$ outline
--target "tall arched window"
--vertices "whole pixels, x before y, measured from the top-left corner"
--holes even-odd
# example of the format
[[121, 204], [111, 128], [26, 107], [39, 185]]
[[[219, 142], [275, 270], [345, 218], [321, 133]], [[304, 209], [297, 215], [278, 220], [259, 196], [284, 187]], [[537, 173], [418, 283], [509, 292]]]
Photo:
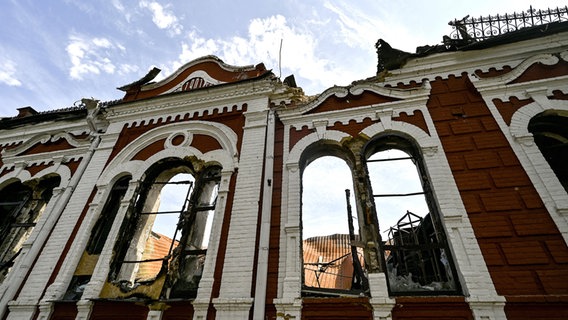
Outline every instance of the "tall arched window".
[[84, 253], [75, 271], [67, 291], [62, 299], [67, 300], [77, 300], [81, 298], [84, 289], [86, 285], [91, 279], [95, 265], [104, 246], [110, 231], [114, 223], [122, 201], [128, 188], [131, 177], [126, 176], [117, 180], [110, 191], [110, 193], [97, 221], [91, 232], [90, 238]]
[[130, 292], [134, 295], [139, 296], [144, 293], [135, 290], [139, 285], [164, 286], [151, 290], [160, 292], [162, 298], [190, 298], [196, 295], [204, 264], [213, 213], [216, 204], [221, 168], [215, 165], [196, 170], [190, 162], [177, 159], [167, 159], [156, 164], [148, 170], [121, 227], [121, 236], [114, 248], [115, 257], [111, 264], [109, 279], [124, 292]]
[[393, 135], [389, 135], [369, 142], [364, 153], [370, 184], [370, 188], [379, 226], [381, 240], [379, 244], [383, 258], [383, 268], [386, 273], [390, 294], [397, 295], [418, 294], [422, 295], [435, 294], [460, 294], [459, 283], [443, 227], [440, 221], [437, 207], [420, 154], [415, 146], [407, 139]]
[[356, 244], [360, 242], [357, 212], [352, 212], [353, 195], [353, 181], [351, 170], [346, 161], [338, 157], [328, 155], [341, 155], [340, 151], [335, 148], [321, 147], [321, 154], [317, 150], [307, 151], [313, 158], [306, 159], [303, 165], [302, 180], [302, 236], [303, 280], [303, 295], [307, 296], [336, 295], [358, 295], [367, 289], [366, 279], [363, 270], [364, 266], [363, 249]]
[[26, 239], [30, 236], [37, 222], [51, 198], [53, 194], [53, 189], [60, 184], [60, 176], [50, 176], [39, 180], [35, 179], [22, 183], [18, 181], [10, 184], [0, 191], [0, 281], [2, 281], [8, 272]]
[[548, 110], [537, 115], [531, 119], [528, 126], [528, 130], [532, 133], [537, 146], [564, 188], [568, 193], [568, 111], [556, 110]]
[[126, 193], [131, 177], [127, 176], [119, 179], [114, 185], [110, 192], [110, 194], [98, 220], [93, 228], [86, 250], [90, 254], [100, 254], [113, 223], [120, 206], [121, 201]]

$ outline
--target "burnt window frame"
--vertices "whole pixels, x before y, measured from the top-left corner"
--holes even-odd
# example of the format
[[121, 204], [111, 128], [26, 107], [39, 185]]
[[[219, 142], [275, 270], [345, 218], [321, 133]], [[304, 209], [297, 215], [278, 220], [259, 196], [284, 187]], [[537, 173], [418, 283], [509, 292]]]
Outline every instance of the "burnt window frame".
[[[86, 256], [92, 256], [96, 257], [97, 261], [105, 245], [112, 227], [115, 222], [116, 217], [120, 209], [122, 201], [126, 195], [132, 178], [129, 174], [119, 178], [115, 181], [106, 198], [106, 200], [98, 218], [90, 233], [89, 239], [85, 248], [82, 259]], [[90, 281], [93, 275], [91, 270], [84, 273], [79, 271], [79, 266], [78, 266], [62, 299], [65, 301], [76, 301], [80, 299], [86, 286]]]
[[[183, 269], [183, 265], [186, 257], [193, 254], [204, 256], [201, 260], [201, 273], [205, 260], [206, 250], [181, 250], [187, 243], [189, 236], [193, 230], [194, 218], [198, 212], [209, 212], [214, 215], [217, 202], [221, 177], [222, 167], [216, 164], [205, 166], [201, 163], [194, 166], [192, 161], [175, 158], [167, 158], [156, 163], [147, 170], [142, 180], [131, 199], [131, 203], [122, 222], [119, 233], [123, 239], [129, 239], [123, 242], [119, 240], [115, 242], [113, 252], [115, 257], [111, 260], [107, 281], [119, 287], [123, 293], [133, 292], [132, 297], [141, 297], [139, 293], [135, 293], [134, 289], [139, 285], [153, 285], [160, 277], [166, 277], [165, 282], [160, 291], [159, 299], [192, 299], [196, 297], [199, 286], [200, 276], [195, 287], [190, 290], [177, 290], [173, 289]], [[144, 215], [160, 214], [165, 212], [145, 212], [144, 208], [147, 204], [147, 197], [153, 185], [160, 184], [165, 185], [169, 182], [156, 182], [165, 172], [173, 170], [168, 180], [181, 173], [186, 173], [192, 175], [194, 179], [189, 188], [182, 210], [176, 211], [180, 213], [175, 229], [168, 255], [159, 259], [129, 261], [124, 259], [130, 250], [130, 243], [135, 240], [137, 227]], [[126, 263], [152, 262], [158, 260], [162, 261], [161, 269], [154, 279], [131, 282], [120, 278], [121, 267]], [[215, 183], [215, 199], [205, 207], [198, 203], [205, 185], [211, 182]], [[179, 241], [175, 239], [177, 232], [181, 232]], [[172, 264], [176, 264], [176, 268], [172, 268]], [[179, 243], [174, 246], [175, 241]], [[145, 242], [149, 241], [149, 237]]]
[[99, 218], [91, 230], [90, 238], [85, 250], [88, 254], [93, 255], [100, 254], [108, 237], [116, 216], [120, 208], [121, 202], [126, 194], [132, 177], [128, 175], [120, 178], [113, 184]]
[[[21, 246], [31, 235], [38, 221], [44, 213], [53, 196], [54, 190], [61, 185], [61, 177], [58, 175], [51, 174], [40, 178], [22, 182], [19, 180], [6, 184], [0, 191], [3, 195], [9, 189], [14, 188], [9, 196], [13, 197], [13, 192], [20, 194], [15, 201], [12, 198], [7, 201], [0, 199], [0, 205], [15, 206], [11, 210], [7, 211], [8, 215], [5, 216], [1, 211], [0, 213], [3, 217], [0, 221], [0, 283], [3, 281], [21, 251]], [[4, 247], [5, 240], [11, 240], [11, 245]], [[15, 253], [14, 249], [19, 246], [20, 247]]]
[[[367, 142], [361, 151], [362, 164], [365, 170], [366, 183], [377, 229], [377, 246], [380, 256], [381, 271], [385, 273], [388, 291], [390, 296], [416, 296], [463, 295], [463, 291], [456, 264], [447, 234], [442, 222], [442, 216], [435, 196], [433, 192], [423, 157], [417, 145], [411, 138], [401, 135], [391, 133], [379, 135]], [[429, 217], [435, 234], [438, 239], [439, 243], [435, 245], [421, 244], [404, 244], [399, 246], [391, 244], [383, 240], [381, 235], [384, 227], [379, 224], [381, 214], [377, 209], [375, 198], [386, 195], [374, 195], [368, 166], [369, 160], [375, 153], [394, 149], [406, 153], [415, 165], [422, 187], [422, 192], [405, 194], [391, 194], [385, 196], [404, 196], [416, 194], [423, 194], [429, 211], [423, 218]], [[415, 290], [397, 291], [393, 290], [385, 255], [385, 251], [401, 251], [422, 250], [421, 247], [427, 250], [442, 249], [449, 266], [451, 276], [455, 287], [451, 290]], [[419, 234], [423, 240], [428, 241], [428, 235], [423, 234], [423, 230], [414, 229], [418, 215], [408, 211], [397, 221], [397, 226], [404, 226], [409, 227]], [[395, 230], [391, 229], [388, 236], [393, 235]], [[421, 220], [419, 224], [427, 222], [427, 220]], [[408, 218], [408, 222], [402, 220]]]

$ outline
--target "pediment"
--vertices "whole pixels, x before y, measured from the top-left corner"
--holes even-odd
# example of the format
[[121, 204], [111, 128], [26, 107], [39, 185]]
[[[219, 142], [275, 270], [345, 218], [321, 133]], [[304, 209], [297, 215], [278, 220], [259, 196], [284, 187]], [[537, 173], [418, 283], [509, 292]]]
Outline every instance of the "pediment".
[[151, 82], [155, 76], [161, 71], [156, 68], [152, 69], [148, 74], [141, 79], [118, 89], [126, 92], [123, 101], [131, 101], [148, 98], [171, 93], [189, 91], [252, 79], [262, 76], [270, 72], [262, 63], [252, 66], [234, 66], [226, 64], [220, 59], [214, 56], [206, 56], [201, 58], [194, 60], [180, 67], [177, 71], [160, 81], [156, 82]]
[[279, 115], [284, 118], [301, 116], [359, 108], [366, 106], [388, 105], [392, 108], [392, 103], [397, 103], [401, 105], [427, 99], [430, 93], [430, 87], [428, 82], [421, 83], [421, 85], [411, 89], [402, 89], [389, 87], [385, 87], [378, 83], [367, 82], [344, 87], [335, 86], [326, 90], [317, 97], [304, 105], [297, 108], [279, 111]]

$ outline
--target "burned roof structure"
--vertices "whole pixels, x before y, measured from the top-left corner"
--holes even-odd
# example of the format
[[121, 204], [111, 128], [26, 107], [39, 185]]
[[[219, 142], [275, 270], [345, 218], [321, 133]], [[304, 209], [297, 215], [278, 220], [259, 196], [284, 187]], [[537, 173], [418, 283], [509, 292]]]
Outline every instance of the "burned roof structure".
[[536, 10], [531, 7], [525, 12], [500, 15], [500, 14], [476, 18], [468, 16], [461, 19], [454, 19], [448, 23], [453, 29], [449, 36], [444, 36], [441, 44], [418, 46], [415, 53], [405, 52], [391, 47], [385, 40], [379, 39], [375, 45], [378, 55], [377, 74], [387, 70], [394, 70], [402, 67], [409, 58], [416, 57], [422, 57], [438, 53], [456, 51], [478, 50], [496, 46], [550, 35], [568, 30], [568, 6], [558, 7], [554, 9]]

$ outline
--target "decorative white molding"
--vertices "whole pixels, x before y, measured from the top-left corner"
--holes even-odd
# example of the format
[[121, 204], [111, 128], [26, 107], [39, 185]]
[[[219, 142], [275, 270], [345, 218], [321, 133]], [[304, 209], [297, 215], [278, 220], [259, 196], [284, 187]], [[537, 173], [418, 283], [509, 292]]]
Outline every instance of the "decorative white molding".
[[[162, 80], [155, 83], [147, 84], [143, 86], [142, 90], [145, 91], [160, 87], [170, 82], [176, 78], [182, 73], [186, 70], [201, 63], [208, 62], [213, 62], [217, 64], [222, 69], [231, 72], [236, 72], [251, 71], [255, 69], [255, 66], [251, 65], [241, 66], [233, 66], [225, 63], [217, 57], [212, 55], [208, 55], [192, 60], [178, 68], [175, 72], [170, 75]], [[194, 77], [193, 74], [201, 75], [201, 73], [205, 73], [208, 77], [217, 82], [222, 83], [218, 80], [214, 79], [205, 72], [200, 70], [194, 72], [189, 76], [187, 77], [188, 79]]]
[[[205, 87], [213, 86], [225, 83], [225, 82], [215, 79], [211, 76], [204, 70], [196, 70], [189, 75], [176, 86], [164, 92], [163, 94], [172, 93], [170, 92], [188, 91], [194, 89]], [[184, 88], [187, 82], [197, 78], [201, 78], [204, 82], [203, 86], [194, 88]], [[155, 83], [142, 88], [142, 91], [146, 91], [151, 89], [153, 87], [157, 87]]]
[[[302, 154], [307, 147], [316, 142], [321, 140], [323, 140], [319, 138], [317, 133], [311, 133], [303, 138], [295, 144], [285, 161], [287, 168], [292, 169], [299, 164], [301, 154]], [[338, 144], [345, 138], [350, 137], [350, 135], [344, 132], [333, 130], [326, 130], [325, 139], [327, 141], [332, 141]]]
[[375, 112], [376, 115], [380, 120], [385, 130], [389, 130], [392, 129], [392, 124], [393, 110], [392, 108], [389, 108], [385, 109], [379, 110]]
[[312, 122], [315, 129], [316, 129], [316, 133], [319, 139], [325, 139], [326, 128], [328, 124], [328, 121], [326, 120], [315, 120]]
[[546, 65], [553, 65], [559, 62], [559, 58], [551, 54], [537, 54], [525, 59], [519, 64], [513, 68], [514, 69], [500, 76], [485, 78], [481, 78], [475, 74], [473, 74], [474, 78], [471, 80], [477, 79], [476, 84], [476, 88], [481, 89], [487, 87], [493, 86], [496, 84], [507, 84], [513, 81], [522, 75], [528, 68], [537, 63], [540, 63]]
[[438, 146], [425, 146], [421, 148], [423, 155], [428, 156], [426, 157], [431, 157], [435, 155], [438, 151]]
[[90, 145], [90, 139], [83, 139], [81, 140], [77, 139], [67, 132], [57, 132], [59, 133], [47, 134], [40, 134], [32, 137], [28, 139], [21, 144], [16, 147], [10, 149], [6, 149], [2, 150], [2, 156], [5, 158], [13, 157], [23, 152], [37, 144], [45, 144], [49, 142], [55, 142], [61, 139], [66, 140], [71, 146], [76, 147], [82, 147]]
[[264, 78], [253, 82], [236, 83], [231, 85], [211, 87], [206, 90], [198, 90], [182, 94], [161, 95], [151, 99], [120, 103], [106, 108], [107, 119], [112, 123], [127, 123], [129, 127], [145, 125], [160, 122], [165, 123], [176, 119], [191, 118], [200, 118], [206, 113], [210, 115], [215, 113], [219, 114], [232, 112], [235, 107], [237, 111], [242, 111], [250, 98], [269, 95], [274, 88], [275, 84], [273, 80]]
[[560, 58], [565, 61], [568, 61], [568, 50], [564, 51], [560, 53]]
[[[130, 172], [139, 170], [132, 170], [128, 169], [123, 165], [130, 161], [136, 154], [155, 141], [166, 138], [170, 140], [177, 135], [183, 135], [187, 137], [185, 143], [189, 138], [189, 134], [201, 134], [208, 135], [216, 139], [221, 146], [226, 156], [216, 159], [212, 157], [205, 157], [219, 162], [223, 159], [223, 167], [234, 167], [236, 163], [234, 157], [238, 154], [237, 147], [238, 136], [230, 128], [222, 124], [214, 122], [198, 121], [189, 121], [182, 124], [178, 123], [166, 125], [150, 130], [137, 138], [119, 153], [111, 162], [108, 167], [113, 171], [112, 176], [118, 175], [117, 169], [121, 167]], [[183, 145], [172, 148], [167, 148], [152, 157], [165, 153], [182, 158], [191, 154], [201, 155], [201, 152], [194, 148]], [[100, 176], [99, 181], [105, 181], [111, 178]], [[208, 154], [218, 153], [218, 149], [207, 153]], [[107, 175], [108, 169], [103, 175]], [[145, 162], [149, 162], [148, 158]], [[168, 145], [166, 140], [166, 146]]]
[[[414, 110], [418, 109], [417, 106], [425, 106], [431, 89], [428, 82], [424, 82], [420, 87], [409, 89], [402, 89], [386, 87], [381, 84], [371, 82], [367, 82], [347, 87], [333, 87], [325, 91], [314, 100], [298, 108], [281, 110], [278, 111], [279, 117], [286, 124], [299, 122], [306, 124], [314, 121], [323, 116], [330, 117], [328, 119], [332, 124], [339, 121], [346, 125], [351, 120], [355, 120], [360, 123], [364, 118], [369, 117], [369, 107], [375, 110], [379, 111], [386, 108], [394, 109], [393, 116], [398, 116], [402, 111], [412, 115]], [[327, 99], [332, 96], [343, 98], [350, 94], [358, 96], [366, 91], [372, 92], [387, 97], [395, 99], [395, 101], [371, 105], [312, 114], [306, 114], [310, 111], [316, 108]], [[374, 120], [378, 118], [370, 117]]]
[[467, 301], [471, 309], [475, 319], [484, 320], [506, 320], [507, 318], [504, 309], [506, 302], [504, 296], [500, 301], [490, 300], [485, 301], [477, 299], [473, 299], [470, 297], [466, 297], [466, 301]]
[[526, 147], [530, 147], [534, 145], [534, 138], [532, 134], [520, 135], [516, 135], [518, 134], [511, 133], [512, 136], [516, 142]]
[[277, 313], [276, 314], [276, 320], [301, 320], [302, 299], [274, 299], [273, 302], [276, 308]]
[[244, 113], [245, 117], [245, 124], [244, 128], [246, 129], [251, 128], [266, 127], [267, 123], [268, 110], [263, 110], [261, 111], [248, 111]]
[[217, 319], [233, 319], [237, 320], [240, 319], [245, 320], [249, 319], [249, 315], [254, 299], [252, 298], [214, 298], [213, 301], [214, 306], [217, 311], [216, 316]]
[[88, 320], [92, 311], [93, 306], [95, 302], [88, 300], [79, 300], [76, 305], [78, 311], [75, 320]]
[[[186, 147], [190, 146], [193, 140], [193, 133], [189, 130], [185, 130], [187, 131], [183, 131], [175, 132], [171, 133], [166, 140], [164, 146], [166, 148]], [[179, 143], [175, 145], [172, 142], [173, 139], [179, 137], [179, 136], [183, 137], [183, 140]]]

